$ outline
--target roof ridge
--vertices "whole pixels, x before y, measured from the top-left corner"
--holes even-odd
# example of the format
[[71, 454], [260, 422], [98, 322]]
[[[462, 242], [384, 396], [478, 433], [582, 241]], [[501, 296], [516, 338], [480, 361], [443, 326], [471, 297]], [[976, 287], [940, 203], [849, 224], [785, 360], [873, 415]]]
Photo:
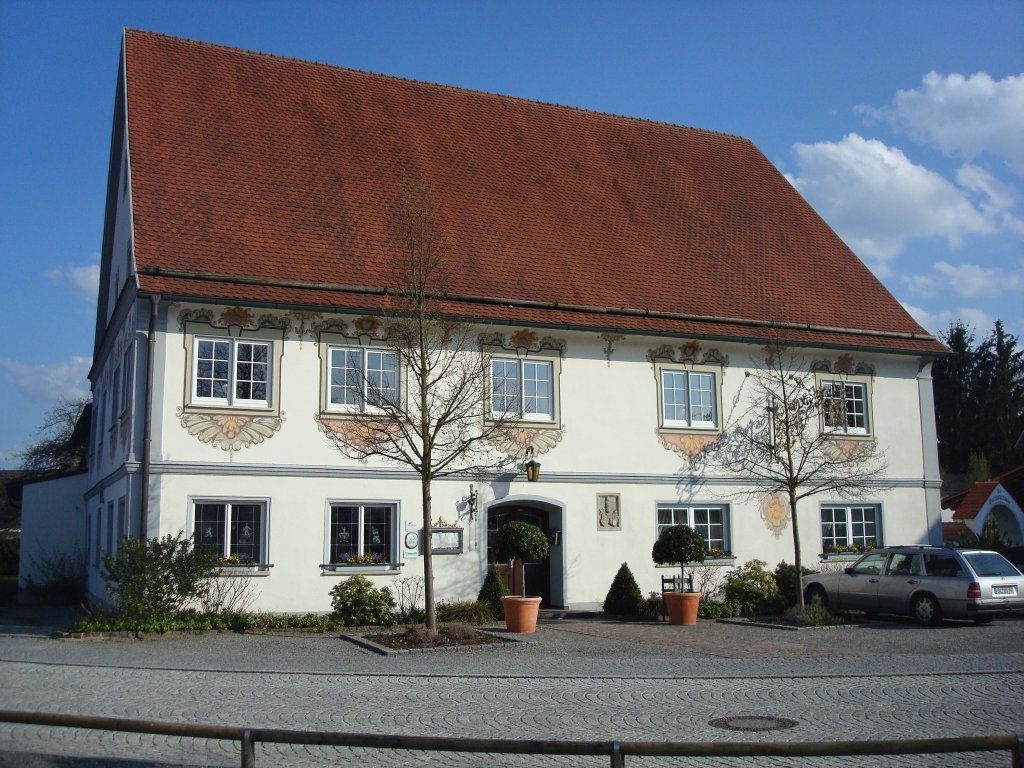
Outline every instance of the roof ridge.
[[129, 34], [168, 39], [192, 45], [236, 52], [248, 55], [321, 67], [367, 77], [403, 82], [461, 93], [513, 101], [581, 113], [628, 122], [661, 126], [742, 141], [754, 146], [752, 140], [742, 135], [674, 123], [666, 121], [592, 109], [491, 91], [483, 90], [354, 68], [342, 65], [216, 43], [145, 30], [125, 27], [124, 32], [126, 39]]

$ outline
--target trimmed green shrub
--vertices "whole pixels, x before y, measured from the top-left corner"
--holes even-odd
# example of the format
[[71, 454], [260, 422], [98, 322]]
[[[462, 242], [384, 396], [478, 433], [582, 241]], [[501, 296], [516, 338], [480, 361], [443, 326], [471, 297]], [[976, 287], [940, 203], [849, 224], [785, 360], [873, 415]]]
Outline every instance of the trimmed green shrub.
[[508, 590], [502, 577], [494, 565], [489, 565], [485, 579], [478, 594], [477, 601], [488, 606], [495, 619], [504, 619], [504, 612], [501, 598], [509, 594]]
[[641, 616], [648, 617], [655, 617], [659, 616], [661, 611], [662, 597], [660, 593], [651, 591], [648, 596], [642, 600], [639, 608]]
[[102, 561], [102, 575], [117, 603], [115, 612], [131, 622], [140, 623], [165, 621], [202, 596], [207, 586], [206, 581], [216, 566], [216, 556], [206, 550], [193, 548], [191, 539], [180, 532], [175, 536], [168, 535], [143, 541], [135, 539], [122, 539], [115, 555], [104, 554]]
[[655, 563], [661, 565], [679, 564], [681, 576], [685, 576], [685, 568], [687, 564], [704, 561], [707, 551], [707, 546], [703, 538], [692, 528], [686, 525], [678, 525], [664, 528], [652, 548], [652, 557]]
[[735, 601], [741, 605], [744, 614], [750, 615], [778, 609], [779, 591], [774, 576], [765, 569], [766, 563], [757, 559], [746, 562], [742, 567], [735, 570], [727, 576], [724, 590], [726, 601]]
[[332, 598], [332, 616], [341, 622], [345, 627], [362, 626], [394, 626], [397, 620], [394, 611], [396, 604], [391, 592], [385, 587], [375, 588], [366, 577], [355, 575], [337, 584], [329, 591]]
[[[549, 550], [549, 543], [543, 531], [535, 525], [522, 521], [511, 521], [502, 526], [497, 532], [493, 543], [495, 556], [500, 560], [540, 560], [548, 556]], [[526, 597], [526, 586], [523, 582], [521, 589], [521, 596]]]
[[614, 578], [603, 604], [604, 612], [612, 615], [635, 616], [640, 615], [640, 607], [643, 597], [638, 585], [627, 563], [623, 563]]
[[[796, 575], [796, 566], [781, 561], [775, 569], [774, 576], [780, 597], [787, 607], [794, 605], [798, 602], [798, 590], [802, 588]], [[803, 566], [802, 575], [806, 576], [816, 572]]]
[[437, 620], [444, 623], [483, 624], [491, 623], [496, 620], [490, 606], [480, 601], [464, 601], [449, 603], [437, 603]]

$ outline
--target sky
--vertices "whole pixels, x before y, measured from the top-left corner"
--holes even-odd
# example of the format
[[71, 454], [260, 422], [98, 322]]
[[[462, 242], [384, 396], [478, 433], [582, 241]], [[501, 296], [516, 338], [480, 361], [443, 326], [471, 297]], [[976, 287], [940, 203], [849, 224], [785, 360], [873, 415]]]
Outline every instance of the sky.
[[17, 467], [16, 453], [33, 442], [45, 414], [61, 399], [88, 395], [111, 125], [121, 30], [129, 27], [382, 73], [747, 136], [776, 165], [924, 327], [937, 335], [959, 318], [973, 327], [980, 341], [1000, 318], [1012, 334], [1024, 336], [1024, 1], [778, 2], [524, 1], [344, 2], [233, 0], [95, 1], [0, 0], [0, 324], [7, 329], [0, 350], [0, 469]]

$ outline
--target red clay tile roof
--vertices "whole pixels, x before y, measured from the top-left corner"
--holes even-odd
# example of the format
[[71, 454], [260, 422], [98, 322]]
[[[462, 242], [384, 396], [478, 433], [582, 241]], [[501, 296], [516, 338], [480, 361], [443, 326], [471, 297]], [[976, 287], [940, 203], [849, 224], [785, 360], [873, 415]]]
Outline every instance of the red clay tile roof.
[[[432, 188], [449, 247], [450, 311], [471, 318], [726, 338], [767, 338], [766, 324], [781, 324], [788, 339], [816, 344], [939, 353], [944, 349], [919, 326], [751, 142], [739, 137], [379, 75], [129, 30], [125, 42], [135, 252], [142, 291], [182, 296], [373, 310], [388, 303], [379, 293], [344, 289], [394, 285], [395, 250], [388, 238], [388, 212], [405, 181], [422, 181]], [[247, 277], [249, 285], [211, 278]]]
[[942, 500], [942, 507], [955, 510], [953, 521], [972, 520], [977, 516], [995, 489], [1000, 486], [1016, 501], [1018, 505], [1024, 508], [1024, 464], [997, 476], [991, 480], [985, 481], [978, 481], [967, 490], [950, 496]]

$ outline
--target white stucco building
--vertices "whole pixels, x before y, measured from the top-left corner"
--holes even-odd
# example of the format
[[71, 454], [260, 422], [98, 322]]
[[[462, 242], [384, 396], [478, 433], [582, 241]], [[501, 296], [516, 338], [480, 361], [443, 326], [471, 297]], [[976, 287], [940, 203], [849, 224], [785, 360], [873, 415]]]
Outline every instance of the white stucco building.
[[[91, 593], [103, 595], [99, 558], [123, 537], [186, 533], [220, 550], [233, 574], [256, 581], [256, 608], [273, 611], [326, 611], [330, 586], [348, 573], [365, 573], [381, 584], [421, 572], [421, 550], [405, 535], [421, 529], [418, 476], [402, 466], [345, 460], [325, 437], [324, 428], [341, 428], [362, 403], [340, 375], [347, 369], [381, 372], [400, 392], [408, 384], [388, 348], [385, 318], [396, 279], [386, 219], [402, 183], [412, 179], [431, 188], [447, 240], [448, 312], [478, 326], [483, 353], [492, 359], [492, 389], [504, 383], [521, 419], [501, 451], [521, 462], [528, 447], [543, 467], [538, 483], [513, 470], [486, 482], [466, 476], [435, 481], [433, 509], [452, 529], [436, 541], [435, 590], [442, 599], [473, 599], [486, 571], [488, 530], [510, 516], [533, 519], [550, 533], [551, 556], [528, 575], [528, 585], [555, 606], [589, 606], [601, 602], [620, 563], [628, 562], [644, 592], [661, 586], [649, 552], [661, 525], [684, 521], [697, 528], [726, 563], [793, 561], [789, 521], [770, 500], [737, 500], [745, 477], [693, 476], [687, 456], [718, 435], [767, 339], [782, 339], [799, 351], [822, 383], [841, 381], [848, 404], [836, 439], [877, 440], [889, 463], [884, 485], [860, 499], [808, 498], [800, 509], [805, 564], [838, 547], [942, 541], [930, 363], [943, 347], [920, 328], [757, 149], [743, 138], [376, 75], [129, 30], [125, 36], [115, 104], [94, 365], [94, 414], [85, 509]], [[374, 563], [338, 564], [357, 555]]]

